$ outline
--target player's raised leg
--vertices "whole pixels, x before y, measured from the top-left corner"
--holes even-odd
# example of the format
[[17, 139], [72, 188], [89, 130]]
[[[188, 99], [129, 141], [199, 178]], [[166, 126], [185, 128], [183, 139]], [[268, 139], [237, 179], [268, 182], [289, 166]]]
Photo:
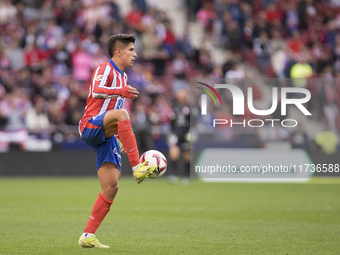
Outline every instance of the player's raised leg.
[[109, 211], [114, 198], [118, 191], [118, 183], [121, 173], [115, 164], [108, 162], [106, 162], [99, 168], [97, 173], [100, 181], [101, 187], [102, 188], [93, 207], [92, 212], [85, 229], [83, 233], [78, 242], [78, 246], [86, 248], [110, 248], [108, 246], [101, 244], [95, 236], [96, 231], [105, 217]]
[[117, 133], [119, 139], [122, 143], [125, 148], [130, 163], [132, 168], [134, 177], [137, 183], [141, 183], [145, 178], [148, 178], [151, 173], [156, 170], [157, 166], [150, 167], [146, 162], [140, 163], [139, 158], [139, 153], [136, 141], [135, 136], [132, 131], [130, 119], [129, 115], [127, 111], [123, 109], [117, 110], [111, 110], [106, 113], [103, 120], [103, 124], [105, 133], [105, 138], [111, 137]]
[[103, 123], [105, 134], [105, 138], [107, 139], [111, 137], [117, 133], [119, 140], [121, 141], [125, 148], [132, 168], [136, 167], [139, 163], [139, 154], [134, 134], [133, 134], [130, 122], [130, 118], [128, 112], [122, 108], [118, 110], [111, 110], [106, 113], [103, 119]]

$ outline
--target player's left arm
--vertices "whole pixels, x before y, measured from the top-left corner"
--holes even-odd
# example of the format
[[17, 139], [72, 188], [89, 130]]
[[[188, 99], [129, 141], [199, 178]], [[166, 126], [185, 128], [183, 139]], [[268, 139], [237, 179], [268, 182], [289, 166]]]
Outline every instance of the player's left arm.
[[100, 92], [96, 89], [93, 90], [92, 93], [93, 98], [101, 98], [99, 99], [106, 98], [112, 98], [120, 96], [124, 98], [130, 98], [134, 99], [134, 98], [138, 97], [139, 93], [136, 88], [134, 88], [129, 85], [128, 85], [121, 88], [115, 88], [104, 91], [100, 91]]
[[131, 87], [130, 85], [124, 86], [116, 87], [117, 81], [117, 77], [114, 77], [108, 65], [100, 65], [96, 70], [92, 78], [92, 97], [94, 98], [101, 99], [112, 98], [120, 96], [124, 98], [131, 98], [133, 99], [137, 97], [139, 93], [136, 88]]

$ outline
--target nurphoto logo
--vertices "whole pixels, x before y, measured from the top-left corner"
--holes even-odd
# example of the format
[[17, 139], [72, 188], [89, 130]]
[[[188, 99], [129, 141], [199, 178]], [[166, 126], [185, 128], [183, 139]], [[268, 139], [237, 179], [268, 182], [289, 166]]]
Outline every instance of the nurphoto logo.
[[[312, 115], [303, 104], [308, 102], [311, 98], [311, 94], [309, 90], [302, 88], [285, 87], [280, 89], [281, 99], [281, 116], [287, 116], [287, 105], [295, 105], [304, 115], [308, 116]], [[235, 85], [227, 84], [215, 84], [214, 87], [204, 83], [196, 82], [207, 87], [216, 95], [220, 102], [221, 106], [223, 106], [220, 96], [215, 89], [227, 89], [231, 92], [233, 100], [233, 115], [244, 115], [245, 111], [244, 109], [245, 105], [245, 97], [241, 89]], [[274, 122], [280, 122], [283, 127], [295, 127], [299, 123], [294, 119], [285, 119], [281, 121], [278, 119], [251, 119], [247, 121], [245, 119], [241, 122], [235, 122], [231, 119], [213, 119], [213, 127], [220, 125], [230, 125], [230, 127], [237, 125], [241, 125], [245, 127], [247, 123], [249, 127], [262, 127], [266, 121], [272, 123], [271, 127], [274, 127]], [[253, 102], [253, 87], [247, 87], [247, 104], [249, 111], [255, 115], [263, 116], [272, 114], [277, 109], [278, 101], [278, 87], [272, 87], [272, 104], [269, 109], [263, 110], [255, 109]], [[214, 102], [215, 106], [217, 106], [216, 100], [210, 91], [204, 88], [196, 87], [206, 93], [201, 95], [201, 115], [207, 115], [207, 97], [207, 93], [210, 96]], [[305, 97], [295, 98], [288, 98], [288, 93], [302, 93]]]

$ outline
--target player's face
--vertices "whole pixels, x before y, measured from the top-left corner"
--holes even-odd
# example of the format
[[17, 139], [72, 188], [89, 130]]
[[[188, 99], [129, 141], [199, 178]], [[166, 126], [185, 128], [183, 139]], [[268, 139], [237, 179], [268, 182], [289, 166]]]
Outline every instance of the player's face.
[[137, 57], [137, 55], [135, 51], [135, 48], [133, 43], [131, 43], [123, 50], [122, 51], [122, 58], [124, 62], [124, 66], [127, 67], [129, 67], [133, 65], [136, 57]]

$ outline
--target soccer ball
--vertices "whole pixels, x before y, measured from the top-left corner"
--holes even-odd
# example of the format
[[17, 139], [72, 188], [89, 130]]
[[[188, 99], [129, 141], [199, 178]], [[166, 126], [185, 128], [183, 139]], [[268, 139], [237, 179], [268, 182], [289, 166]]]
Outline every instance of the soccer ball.
[[157, 169], [149, 176], [149, 178], [154, 179], [161, 177], [165, 172], [167, 168], [167, 161], [164, 155], [160, 152], [156, 150], [148, 150], [150, 151], [146, 151], [140, 158], [140, 162], [143, 163], [146, 159], [146, 162], [147, 160], [149, 165], [157, 165]]

